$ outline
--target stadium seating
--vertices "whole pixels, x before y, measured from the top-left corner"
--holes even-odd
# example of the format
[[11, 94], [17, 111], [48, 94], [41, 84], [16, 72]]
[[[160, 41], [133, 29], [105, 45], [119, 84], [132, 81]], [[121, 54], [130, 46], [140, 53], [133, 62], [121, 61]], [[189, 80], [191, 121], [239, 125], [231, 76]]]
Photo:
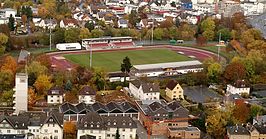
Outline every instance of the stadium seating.
[[103, 48], [108, 47], [108, 43], [96, 43], [95, 44], [91, 44], [89, 45], [93, 48]]
[[134, 43], [132, 42], [116, 42], [112, 43], [114, 46], [119, 47], [130, 47], [134, 46]]

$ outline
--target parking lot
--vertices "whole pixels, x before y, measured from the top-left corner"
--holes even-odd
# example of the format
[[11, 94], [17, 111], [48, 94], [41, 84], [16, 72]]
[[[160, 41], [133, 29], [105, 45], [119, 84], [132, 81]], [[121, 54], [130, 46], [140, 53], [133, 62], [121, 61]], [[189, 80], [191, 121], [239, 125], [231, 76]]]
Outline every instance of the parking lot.
[[183, 87], [185, 97], [186, 95], [188, 99], [194, 102], [198, 103], [202, 103], [214, 101], [221, 101], [223, 97], [214, 91], [205, 86], [195, 86], [191, 87]]

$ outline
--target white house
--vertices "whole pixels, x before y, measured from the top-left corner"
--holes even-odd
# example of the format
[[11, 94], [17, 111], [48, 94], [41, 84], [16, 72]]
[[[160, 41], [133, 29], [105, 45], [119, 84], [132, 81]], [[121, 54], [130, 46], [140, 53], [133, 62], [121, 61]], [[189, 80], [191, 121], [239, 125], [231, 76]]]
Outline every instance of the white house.
[[193, 10], [200, 11], [204, 13], [214, 13], [215, 9], [215, 5], [213, 4], [209, 4], [203, 3], [205, 4], [193, 4]]
[[62, 104], [63, 102], [63, 89], [62, 89], [59, 87], [54, 87], [50, 89], [47, 94], [47, 103], [51, 105]]
[[85, 86], [79, 91], [78, 95], [79, 101], [79, 103], [84, 102], [86, 104], [91, 104], [95, 103], [95, 101], [96, 91], [90, 87], [89, 86]]
[[238, 95], [245, 94], [250, 94], [250, 88], [246, 81], [244, 80], [237, 80], [233, 85], [229, 84], [227, 86], [227, 90], [226, 88], [227, 93], [234, 94], [240, 94]]
[[40, 139], [38, 138], [48, 139], [52, 138], [53, 139], [63, 139], [63, 114], [62, 114], [55, 112], [45, 113], [41, 112], [37, 112], [31, 113], [27, 112], [22, 114], [9, 116], [5, 115], [0, 115], [0, 138], [6, 139], [4, 138], [29, 139]]
[[43, 19], [38, 21], [34, 24], [37, 26], [44, 29], [51, 29], [49, 28], [54, 29], [55, 29], [56, 25], [57, 25], [56, 20], [50, 19], [52, 20], [48, 19]]
[[10, 16], [11, 14], [14, 18], [17, 13], [17, 10], [10, 8], [6, 8], [4, 9], [0, 9], [0, 18], [9, 18]]
[[61, 20], [59, 24], [60, 28], [76, 28], [80, 25], [78, 25], [78, 21], [75, 19], [64, 19], [62, 20]]
[[129, 83], [129, 93], [135, 97], [136, 98], [140, 100], [159, 100], [160, 98], [160, 89], [158, 84], [154, 83], [150, 83], [139, 80], [136, 80]]
[[244, 9], [244, 14], [245, 16], [254, 15], [262, 14], [263, 13], [265, 8], [264, 9], [264, 5], [265, 4], [261, 3], [253, 2], [255, 3], [251, 2], [245, 2], [247, 3], [243, 3], [239, 5]]
[[118, 22], [118, 27], [121, 28], [128, 28], [128, 21], [124, 19], [119, 19]]
[[116, 116], [101, 116], [97, 113], [89, 112], [89, 113], [82, 117], [77, 123], [77, 139], [81, 139], [81, 136], [91, 135], [96, 137], [96, 139], [111, 139], [115, 138], [115, 133], [116, 135], [117, 130], [119, 130], [120, 138], [123, 139], [134, 139], [136, 138], [136, 134], [137, 126], [135, 122], [132, 118], [128, 117]]
[[14, 89], [13, 89], [15, 92], [13, 96], [14, 98], [13, 102], [14, 104], [13, 109], [15, 109], [15, 114], [19, 114], [21, 112], [26, 112], [28, 109], [28, 75], [25, 73], [17, 73], [16, 75], [15, 84], [16, 84]]

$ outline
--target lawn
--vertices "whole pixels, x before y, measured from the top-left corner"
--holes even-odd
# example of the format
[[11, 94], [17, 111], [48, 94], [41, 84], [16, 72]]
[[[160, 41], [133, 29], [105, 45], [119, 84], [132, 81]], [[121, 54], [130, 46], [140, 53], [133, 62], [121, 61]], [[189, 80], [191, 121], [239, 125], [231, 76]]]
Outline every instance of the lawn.
[[[148, 50], [128, 50], [109, 52], [101, 52], [93, 53], [92, 64], [93, 67], [101, 67], [105, 69], [106, 71], [111, 72], [116, 71], [120, 71], [120, 66], [122, 61], [124, 57], [128, 56], [130, 58], [132, 65], [145, 64], [152, 64], [157, 63], [172, 62], [183, 61], [192, 60], [186, 56], [178, 54], [175, 52], [168, 49], [150, 49]], [[82, 66], [89, 66], [89, 54], [67, 54], [69, 55], [64, 55], [65, 58], [69, 60]]]

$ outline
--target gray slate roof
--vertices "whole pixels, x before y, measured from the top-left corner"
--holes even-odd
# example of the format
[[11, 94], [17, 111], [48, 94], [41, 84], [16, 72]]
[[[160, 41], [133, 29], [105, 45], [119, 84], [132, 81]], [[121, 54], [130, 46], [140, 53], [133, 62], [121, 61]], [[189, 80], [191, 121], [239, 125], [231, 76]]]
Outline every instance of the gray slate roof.
[[142, 86], [143, 92], [146, 93], [160, 92], [160, 89], [158, 84], [154, 83], [147, 82], [139, 80], [135, 80], [131, 82], [135, 87], [140, 88], [140, 86]]
[[231, 135], [249, 135], [250, 133], [249, 132], [245, 127], [241, 126], [230, 126], [228, 127], [227, 128], [227, 132]]

